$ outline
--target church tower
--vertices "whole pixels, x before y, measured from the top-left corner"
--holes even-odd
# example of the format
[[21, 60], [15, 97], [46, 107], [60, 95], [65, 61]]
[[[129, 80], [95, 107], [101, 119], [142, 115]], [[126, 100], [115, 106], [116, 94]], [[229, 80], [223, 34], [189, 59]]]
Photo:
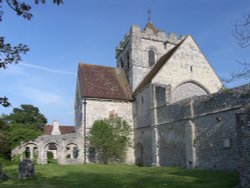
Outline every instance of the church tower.
[[178, 37], [173, 32], [168, 35], [163, 31], [158, 30], [153, 24], [150, 19], [143, 30], [137, 25], [133, 25], [128, 33], [124, 37], [124, 38], [120, 43], [116, 49], [116, 53], [117, 67], [125, 69], [129, 82], [132, 91], [136, 90], [135, 89], [154, 66], [159, 59], [161, 57], [174, 47], [183, 37]]

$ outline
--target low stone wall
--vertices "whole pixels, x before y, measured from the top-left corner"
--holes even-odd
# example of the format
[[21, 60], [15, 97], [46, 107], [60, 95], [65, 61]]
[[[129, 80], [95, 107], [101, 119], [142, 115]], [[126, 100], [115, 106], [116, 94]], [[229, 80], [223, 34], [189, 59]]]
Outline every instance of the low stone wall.
[[237, 128], [237, 142], [239, 158], [239, 167], [240, 179], [242, 188], [249, 188], [250, 186], [250, 107], [247, 107], [249, 108], [243, 110], [242, 112], [237, 114], [236, 116]]
[[195, 167], [203, 169], [236, 170], [238, 166], [238, 160], [236, 134], [236, 127], [235, 114], [239, 111], [241, 107], [250, 103], [250, 84], [233, 89], [222, 91], [218, 93], [211, 95], [195, 97], [188, 99], [169, 105], [162, 106], [157, 109], [157, 114], [159, 138], [159, 160], [161, 166], [172, 166]]

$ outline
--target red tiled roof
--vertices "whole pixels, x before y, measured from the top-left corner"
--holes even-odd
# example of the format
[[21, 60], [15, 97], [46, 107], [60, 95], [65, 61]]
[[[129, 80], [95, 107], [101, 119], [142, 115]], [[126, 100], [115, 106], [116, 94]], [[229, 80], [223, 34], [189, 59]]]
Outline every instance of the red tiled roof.
[[[59, 126], [59, 127], [61, 134], [64, 134], [75, 133], [75, 127], [73, 126]], [[52, 129], [53, 131], [53, 126], [51, 125], [46, 125], [44, 128], [44, 134], [47, 135], [51, 135]]]
[[123, 100], [128, 101], [132, 100], [132, 96], [125, 71], [123, 69], [104, 66], [85, 64], [79, 64], [78, 71], [78, 77], [80, 86], [80, 90], [83, 97], [107, 99]]
[[138, 91], [139, 91], [144, 87], [151, 82], [151, 81], [163, 66], [171, 57], [183, 42], [187, 37], [185, 37], [182, 41], [173, 48], [159, 59], [159, 60], [154, 66], [151, 70], [145, 77], [142, 81], [137, 87], [134, 91], [134, 93], [132, 94], [136, 95]]
[[64, 134], [75, 133], [75, 127], [73, 126], [59, 126], [59, 127], [61, 134]]
[[47, 135], [51, 135], [51, 134], [53, 127], [54, 126], [46, 125], [44, 127], [44, 134]]

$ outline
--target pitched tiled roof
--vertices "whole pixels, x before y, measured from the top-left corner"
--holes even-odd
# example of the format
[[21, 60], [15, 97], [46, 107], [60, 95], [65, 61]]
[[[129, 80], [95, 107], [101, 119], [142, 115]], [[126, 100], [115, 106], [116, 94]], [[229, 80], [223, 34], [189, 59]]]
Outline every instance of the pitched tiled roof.
[[44, 127], [44, 134], [47, 135], [51, 135], [51, 134], [53, 127], [54, 126], [47, 125], [45, 126]]
[[59, 126], [59, 127], [61, 134], [64, 134], [75, 133], [75, 127], [73, 126]]
[[138, 91], [139, 91], [144, 87], [151, 82], [151, 81], [163, 66], [171, 57], [183, 42], [187, 37], [185, 37], [182, 41], [173, 48], [160, 58], [158, 62], [156, 63], [152, 69], [145, 77], [142, 81], [137, 87], [134, 91], [134, 93], [132, 94], [136, 95]]
[[146, 25], [144, 29], [144, 31], [148, 29], [152, 30], [155, 35], [158, 31], [158, 30], [153, 24], [150, 20]]
[[80, 90], [83, 97], [92, 98], [110, 99], [119, 100], [123, 100], [128, 101], [132, 100], [132, 96], [131, 92], [125, 72], [123, 69], [104, 66], [85, 64], [79, 64], [78, 71], [78, 77], [80, 86]]
[[[59, 126], [59, 127], [61, 134], [64, 134], [75, 133], [75, 127], [73, 126]], [[47, 135], [51, 135], [52, 129], [53, 131], [53, 126], [49, 125], [46, 125], [44, 128], [44, 134]]]

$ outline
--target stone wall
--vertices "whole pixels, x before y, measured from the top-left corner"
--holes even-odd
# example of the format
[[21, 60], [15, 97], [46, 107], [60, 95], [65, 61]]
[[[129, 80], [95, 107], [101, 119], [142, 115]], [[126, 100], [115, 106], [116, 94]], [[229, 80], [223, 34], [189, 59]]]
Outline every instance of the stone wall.
[[[82, 115], [83, 113], [82, 117], [83, 119], [85, 114], [84, 109], [86, 109], [86, 134], [88, 134], [89, 130], [92, 126], [95, 121], [98, 120], [106, 118], [113, 114], [117, 114], [120, 117], [127, 121], [129, 125], [133, 128], [134, 127], [132, 113], [132, 102], [117, 101], [111, 100], [88, 99], [86, 101], [86, 108], [83, 108]], [[134, 149], [130, 148], [127, 153], [126, 163], [130, 164], [134, 164]], [[82, 125], [81, 129], [83, 130], [84, 124], [83, 126], [84, 120], [82, 119]], [[133, 135], [131, 132], [131, 140], [134, 140]], [[88, 158], [86, 162], [90, 162]]]
[[[83, 138], [80, 134], [74, 133], [70, 133], [72, 134], [58, 135], [46, 135], [40, 136], [36, 139], [35, 140], [20, 144], [19, 146], [12, 150], [12, 158], [16, 156], [20, 156], [21, 161], [24, 157], [25, 159], [24, 153], [26, 148], [29, 148], [30, 155], [28, 158], [33, 160], [37, 160], [38, 164], [46, 164], [48, 163], [47, 152], [49, 151], [53, 152], [54, 158], [60, 164], [81, 164], [84, 162], [83, 159], [83, 154], [84, 150], [83, 145]], [[73, 150], [72, 149], [74, 148], [68, 148], [73, 145], [76, 147], [78, 152], [78, 155], [75, 159], [72, 154]], [[50, 150], [50, 145], [54, 145], [54, 150]]]
[[216, 169], [233, 170], [237, 169], [237, 154], [235, 116], [239, 109], [250, 102], [250, 84], [230, 90], [226, 90], [212, 95], [195, 97], [188, 99], [169, 105], [158, 107], [157, 112], [157, 124], [159, 140], [159, 157], [160, 165], [165, 166], [180, 166], [187, 167], [191, 166], [203, 169]]
[[237, 129], [237, 142], [239, 158], [239, 165], [240, 179], [242, 188], [246, 188], [250, 187], [250, 110], [249, 106], [241, 112], [236, 115]]
[[[155, 53], [155, 57], [156, 61], [160, 59], [164, 54], [175, 46], [182, 38], [182, 36], [179, 37], [175, 34], [171, 33], [168, 35], [163, 31], [159, 31], [156, 33], [149, 29], [143, 30], [137, 25], [133, 25], [130, 30], [128, 34], [127, 33], [122, 41], [121, 41], [116, 50], [117, 67], [121, 67], [121, 62], [123, 62], [125, 68], [128, 73], [128, 77], [131, 88], [133, 90], [135, 89], [145, 76], [145, 75], [153, 68], [149, 66], [148, 52], [152, 49]], [[128, 67], [128, 58], [129, 56], [129, 65]]]
[[188, 86], [184, 88], [186, 93], [186, 98], [196, 95], [205, 94], [209, 94], [217, 92], [221, 89], [222, 85], [221, 81], [219, 79], [197, 45], [192, 37], [188, 36], [178, 48], [170, 58], [159, 71], [156, 76], [152, 80], [152, 84], [159, 85], [163, 84], [171, 86], [171, 90], [173, 101], [174, 103], [179, 99], [183, 99], [182, 93], [184, 84], [188, 84], [192, 86], [192, 88]]

